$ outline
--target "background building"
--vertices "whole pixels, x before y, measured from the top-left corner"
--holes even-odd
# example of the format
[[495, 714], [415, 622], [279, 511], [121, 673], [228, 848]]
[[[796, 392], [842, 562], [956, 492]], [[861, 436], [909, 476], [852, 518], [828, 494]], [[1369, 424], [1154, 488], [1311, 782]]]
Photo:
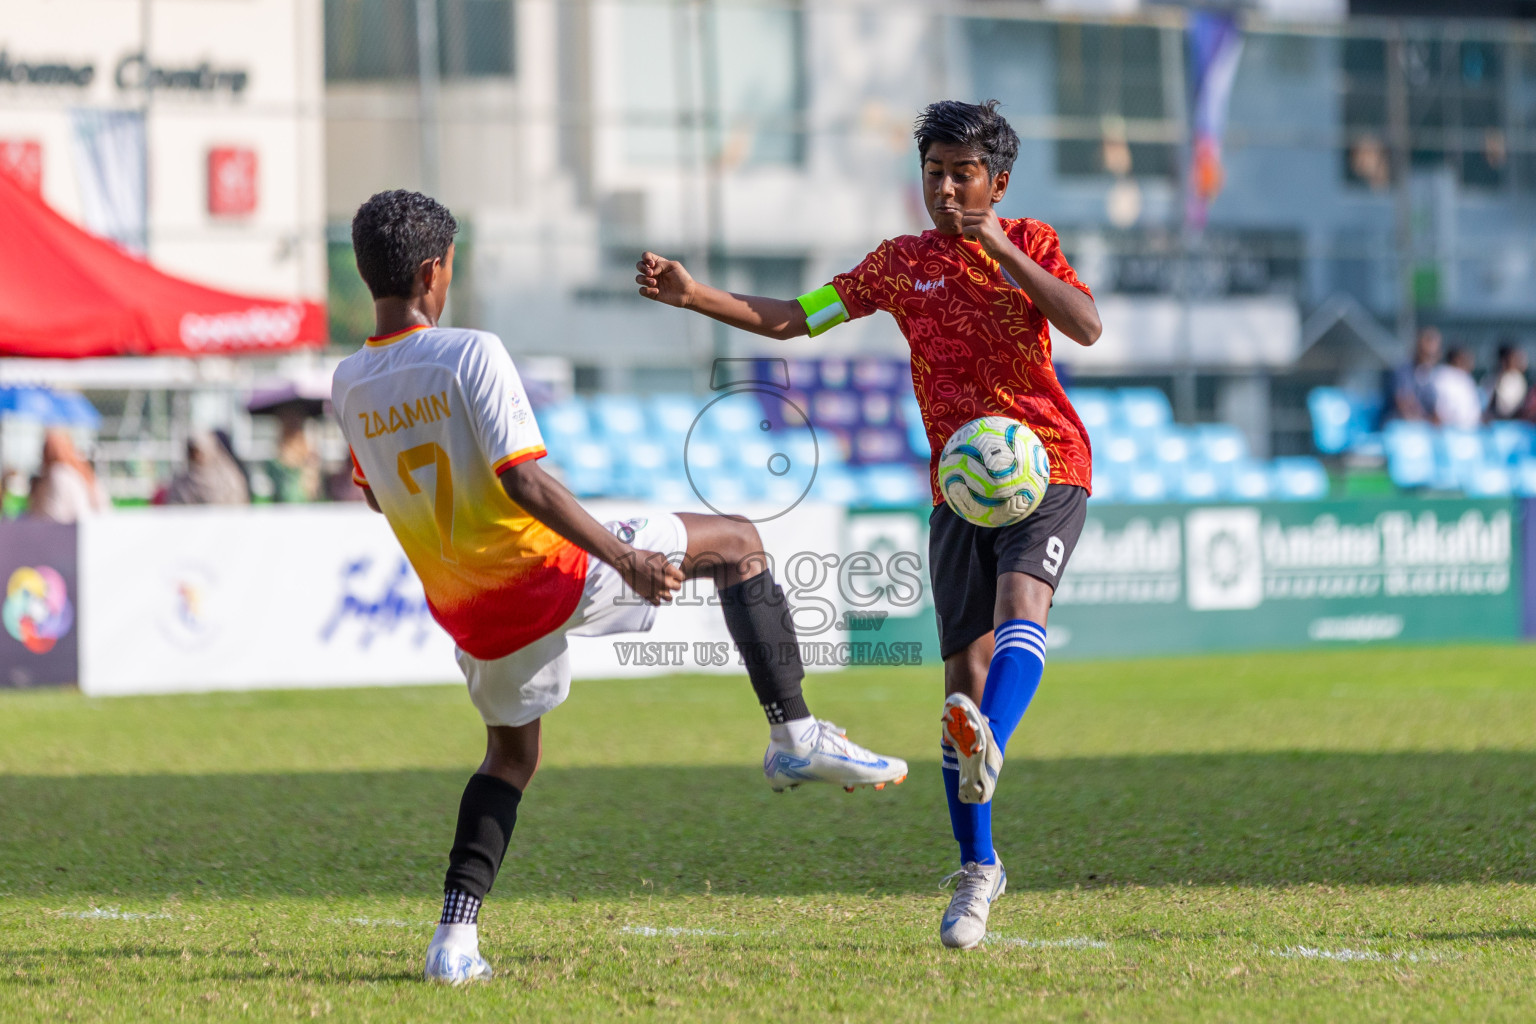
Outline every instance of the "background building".
[[[1201, 232], [1185, 226], [1190, 62], [1181, 7], [1119, 0], [979, 5], [975, 14], [948, 4], [791, 3], [777, 0], [327, 0], [327, 200], [334, 269], [346, 270], [344, 223], [361, 198], [388, 185], [434, 189], [465, 221], [467, 284], [459, 314], [498, 331], [519, 355], [558, 353], [571, 361], [578, 388], [649, 389], [696, 385], [710, 353], [761, 352], [761, 342], [652, 307], [633, 296], [631, 264], [643, 246], [676, 255], [726, 286], [793, 296], [854, 263], [882, 237], [926, 228], [909, 134], [912, 114], [935, 96], [998, 97], [1025, 141], [1003, 213], [1048, 219], [1100, 299], [1107, 333], [1093, 350], [1062, 346], [1059, 359], [1080, 377], [1151, 380], [1171, 392], [1181, 419], [1220, 417], [1242, 424], [1256, 452], [1306, 447], [1305, 388], [1341, 376], [1366, 389], [1418, 323], [1434, 322], [1479, 347], [1536, 328], [1536, 169], [1531, 140], [1536, 111], [1536, 34], [1518, 5], [1410, 4], [1423, 20], [1383, 19], [1394, 4], [1307, 0], [1236, 4], [1244, 41], [1230, 100], [1224, 185]], [[781, 352], [904, 354], [904, 343], [890, 323], [875, 318]], [[367, 324], [355, 283], [341, 273], [331, 285], [339, 336], [356, 338]], [[419, 24], [437, 37], [424, 49]]]

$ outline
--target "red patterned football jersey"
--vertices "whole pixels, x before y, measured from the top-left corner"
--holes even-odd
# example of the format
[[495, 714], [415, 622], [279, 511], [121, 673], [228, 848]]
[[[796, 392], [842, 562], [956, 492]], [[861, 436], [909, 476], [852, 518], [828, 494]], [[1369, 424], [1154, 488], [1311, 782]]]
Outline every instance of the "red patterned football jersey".
[[[1055, 375], [1047, 318], [977, 242], [931, 230], [885, 241], [850, 272], [835, 276], [832, 282], [851, 320], [881, 309], [892, 314], [911, 347], [914, 386], [931, 447], [930, 474], [934, 505], [944, 501], [937, 484], [937, 464], [944, 444], [958, 427], [979, 416], [1000, 415], [1023, 421], [1040, 439], [1050, 455], [1050, 482], [1091, 488], [1091, 456], [1087, 432]], [[1026, 218], [1000, 220], [1012, 243], [1051, 274], [1092, 296], [1063, 256], [1055, 231], [1046, 223]]]

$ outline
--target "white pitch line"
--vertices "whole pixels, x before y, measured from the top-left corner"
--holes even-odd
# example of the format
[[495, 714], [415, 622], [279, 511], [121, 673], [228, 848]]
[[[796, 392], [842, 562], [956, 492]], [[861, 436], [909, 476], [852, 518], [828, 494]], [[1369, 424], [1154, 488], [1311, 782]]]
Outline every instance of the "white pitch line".
[[1014, 946], [1024, 948], [1102, 949], [1109, 948], [1109, 942], [1083, 937], [1074, 937], [1054, 940], [1018, 938], [988, 934], [985, 943]]
[[705, 929], [670, 927], [660, 928], [648, 926], [631, 926], [627, 925], [618, 929], [618, 933], [648, 937], [712, 936], [736, 936], [741, 933], [728, 933], [713, 929]]
[[172, 915], [161, 913], [124, 912], [115, 907], [101, 908], [92, 907], [89, 911], [67, 912], [60, 912], [58, 916], [82, 920], [161, 920], [170, 919]]
[[1291, 959], [1314, 959], [1341, 962], [1438, 962], [1441, 958], [1437, 956], [1398, 952], [1387, 953], [1373, 950], [1340, 949], [1331, 950], [1299, 946], [1295, 946], [1280, 950], [1270, 950], [1271, 955]]

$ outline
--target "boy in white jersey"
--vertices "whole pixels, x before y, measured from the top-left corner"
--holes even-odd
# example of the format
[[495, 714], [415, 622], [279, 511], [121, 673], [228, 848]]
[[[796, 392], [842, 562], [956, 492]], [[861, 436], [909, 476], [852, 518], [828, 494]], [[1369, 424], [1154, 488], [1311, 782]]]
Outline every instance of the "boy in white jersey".
[[427, 953], [426, 978], [456, 984], [491, 976], [478, 950], [477, 915], [506, 851], [522, 795], [538, 766], [541, 716], [560, 704], [570, 691], [566, 636], [644, 631], [686, 578], [714, 579], [727, 624], [771, 725], [764, 774], [776, 791], [813, 781], [878, 788], [904, 780], [908, 766], [855, 745], [834, 725], [811, 717], [802, 693], [798, 646], [782, 590], [772, 580], [756, 529], [745, 520], [682, 513], [599, 524], [536, 462], [546, 451], [520, 381], [502, 342], [487, 332], [437, 327], [451, 281], [456, 223], [447, 209], [419, 192], [378, 193], [359, 209], [352, 226], [358, 270], [375, 298], [377, 334], [336, 368], [332, 404], [351, 448], [355, 478], [371, 508], [384, 513], [423, 584], [432, 616], [454, 637], [469, 692], [487, 727], [486, 757], [465, 788], [449, 860], [442, 917]]

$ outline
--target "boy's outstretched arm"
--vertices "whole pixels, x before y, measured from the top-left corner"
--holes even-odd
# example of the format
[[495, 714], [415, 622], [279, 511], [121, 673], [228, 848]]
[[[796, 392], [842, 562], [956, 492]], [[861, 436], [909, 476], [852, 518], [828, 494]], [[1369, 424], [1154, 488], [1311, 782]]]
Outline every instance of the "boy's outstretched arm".
[[1054, 326], [1071, 339], [1085, 346], [1091, 346], [1101, 335], [1102, 327], [1094, 300], [1084, 292], [1051, 274], [1021, 250], [1009, 239], [993, 209], [989, 207], [983, 210], [966, 210], [962, 216], [962, 233], [980, 243], [987, 252], [1005, 268], [1016, 283]]
[[636, 281], [642, 296], [676, 307], [693, 310], [737, 328], [780, 340], [803, 336], [809, 333], [806, 313], [798, 301], [733, 294], [704, 284], [693, 279], [680, 261], [666, 259], [647, 250], [638, 262]]
[[668, 554], [636, 549], [620, 540], [592, 517], [568, 490], [530, 459], [503, 471], [500, 478], [504, 490], [515, 503], [545, 525], [600, 560], [612, 566], [637, 595], [652, 604], [670, 603], [673, 594], [685, 581], [682, 571], [666, 559]]

